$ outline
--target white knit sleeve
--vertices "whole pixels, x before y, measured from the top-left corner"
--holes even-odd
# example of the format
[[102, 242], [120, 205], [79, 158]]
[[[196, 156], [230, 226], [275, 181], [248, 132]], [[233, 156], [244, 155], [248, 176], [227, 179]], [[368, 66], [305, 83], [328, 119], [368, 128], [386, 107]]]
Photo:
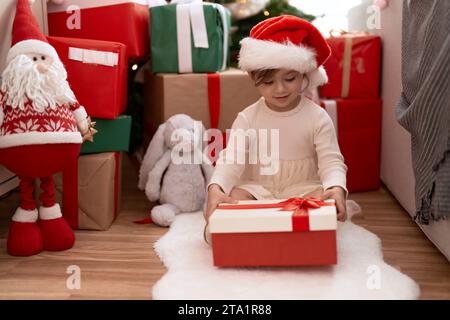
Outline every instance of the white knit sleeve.
[[332, 121], [328, 114], [324, 109], [319, 109], [321, 110], [317, 118], [314, 133], [314, 143], [318, 159], [318, 173], [325, 190], [333, 186], [340, 186], [348, 193], [346, 186], [346, 177], [347, 167], [344, 162], [344, 158], [340, 151], [334, 126]]
[[227, 195], [229, 195], [233, 187], [237, 185], [242, 174], [243, 174], [248, 156], [248, 139], [247, 137], [249, 126], [248, 120], [243, 113], [239, 113], [232, 126], [232, 128], [229, 134], [226, 148], [219, 153], [219, 156], [210, 181], [208, 185], [214, 184], [218, 184]]

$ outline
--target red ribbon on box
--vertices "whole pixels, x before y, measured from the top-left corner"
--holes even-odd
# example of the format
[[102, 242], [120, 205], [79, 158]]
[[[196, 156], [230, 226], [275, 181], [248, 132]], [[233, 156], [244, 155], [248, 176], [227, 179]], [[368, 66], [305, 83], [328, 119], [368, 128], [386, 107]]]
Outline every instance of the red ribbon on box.
[[280, 211], [294, 211], [292, 217], [293, 232], [310, 231], [309, 224], [309, 209], [316, 209], [325, 206], [333, 206], [336, 204], [328, 202], [325, 202], [319, 199], [312, 197], [303, 198], [299, 197], [293, 197], [281, 202], [268, 204], [219, 204], [218, 208], [221, 209], [259, 209], [280, 208], [279, 212]]

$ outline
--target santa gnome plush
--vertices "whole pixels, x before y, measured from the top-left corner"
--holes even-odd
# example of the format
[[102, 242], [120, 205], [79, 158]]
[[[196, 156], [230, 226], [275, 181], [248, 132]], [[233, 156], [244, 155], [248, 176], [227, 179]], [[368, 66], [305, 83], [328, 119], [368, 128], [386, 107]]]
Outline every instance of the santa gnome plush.
[[[7, 242], [8, 254], [16, 256], [28, 256], [39, 253], [43, 250], [54, 251], [66, 250], [73, 246], [75, 239], [73, 231], [62, 216], [60, 206], [56, 202], [52, 175], [64, 169], [76, 160], [83, 140], [91, 140], [94, 133], [93, 125], [85, 110], [77, 101], [67, 81], [67, 73], [57, 53], [40, 31], [37, 21], [31, 13], [29, 0], [18, 0], [12, 33], [12, 46], [9, 51], [0, 89], [0, 163], [19, 176], [20, 182], [20, 206], [12, 217]], [[34, 196], [34, 181], [38, 177], [41, 183], [40, 206], [38, 213]]]

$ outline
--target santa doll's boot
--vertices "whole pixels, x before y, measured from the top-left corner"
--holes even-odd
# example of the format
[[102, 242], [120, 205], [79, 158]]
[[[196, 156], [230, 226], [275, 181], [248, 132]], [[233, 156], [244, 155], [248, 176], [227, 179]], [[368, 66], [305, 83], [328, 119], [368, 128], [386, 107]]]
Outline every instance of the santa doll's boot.
[[75, 241], [75, 237], [73, 231], [62, 215], [59, 204], [55, 203], [52, 207], [45, 207], [43, 206], [39, 208], [39, 224], [42, 235], [44, 250], [51, 251], [61, 251], [69, 249], [73, 247]]
[[20, 207], [16, 211], [11, 222], [7, 242], [7, 249], [9, 254], [13, 256], [29, 256], [37, 254], [41, 252], [43, 248], [43, 242], [40, 229], [37, 223], [38, 213], [37, 209], [30, 210], [26, 210]]
[[20, 181], [19, 185], [21, 202], [20, 206], [16, 211], [12, 219], [9, 230], [7, 242], [7, 249], [9, 254], [15, 256], [29, 256], [40, 253], [43, 248], [43, 243], [40, 230], [37, 223], [38, 215], [34, 198], [34, 179], [32, 178], [19, 176]]
[[61, 251], [69, 249], [73, 247], [75, 240], [74, 234], [71, 228], [64, 218], [63, 218], [59, 204], [55, 203], [54, 198], [55, 195], [52, 175], [48, 177], [41, 178], [41, 188], [42, 192], [40, 196], [42, 205], [39, 210], [39, 225], [41, 229], [44, 250], [51, 251]]

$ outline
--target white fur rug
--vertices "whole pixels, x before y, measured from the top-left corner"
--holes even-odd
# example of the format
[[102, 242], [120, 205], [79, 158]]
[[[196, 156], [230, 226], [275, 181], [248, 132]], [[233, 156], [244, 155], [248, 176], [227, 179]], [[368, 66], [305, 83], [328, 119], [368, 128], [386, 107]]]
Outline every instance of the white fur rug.
[[[420, 292], [418, 285], [410, 278], [384, 262], [381, 249], [381, 241], [376, 235], [348, 220], [344, 223], [338, 223], [337, 237], [338, 253], [338, 264], [334, 266], [286, 268], [249, 268], [221, 269], [213, 266], [211, 249], [203, 240], [204, 219], [201, 212], [179, 214], [166, 235], [156, 242], [154, 249], [169, 271], [153, 286], [153, 299], [165, 300], [198, 299], [204, 300], [209, 299], [239, 300], [244, 299], [269, 299], [273, 300], [282, 299], [294, 300], [301, 299], [418, 299]], [[360, 211], [359, 206], [353, 201], [347, 201], [349, 217]]]

